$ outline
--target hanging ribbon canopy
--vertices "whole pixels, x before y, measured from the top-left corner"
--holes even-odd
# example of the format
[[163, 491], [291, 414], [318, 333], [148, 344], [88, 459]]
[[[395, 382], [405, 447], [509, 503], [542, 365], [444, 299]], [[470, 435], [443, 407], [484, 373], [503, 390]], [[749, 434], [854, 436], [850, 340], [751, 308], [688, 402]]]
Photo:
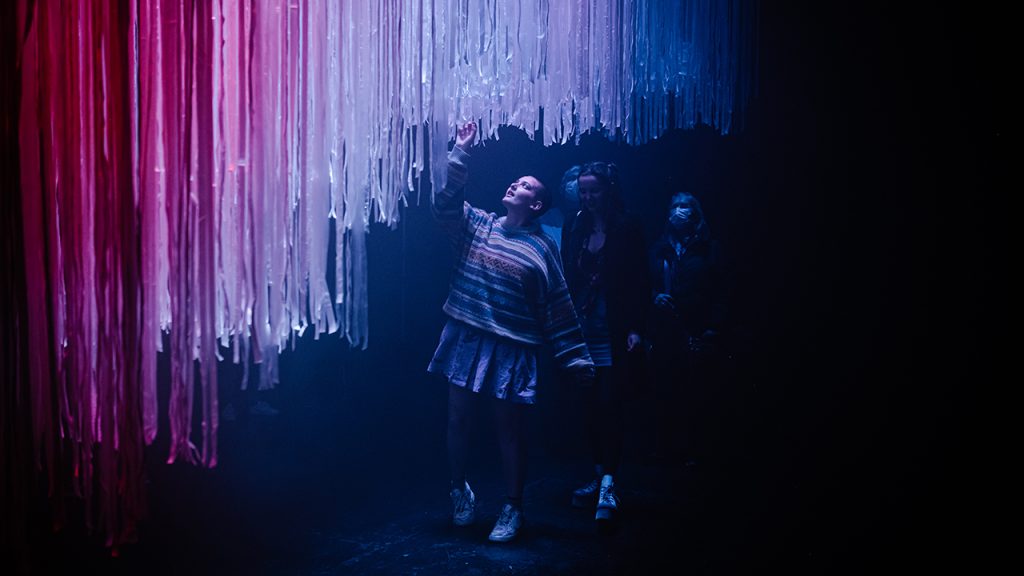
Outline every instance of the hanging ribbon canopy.
[[[496, 137], [499, 125], [517, 126], [549, 143], [566, 143], [593, 129], [630, 143], [645, 143], [668, 130], [704, 124], [724, 133], [739, 127], [754, 83], [754, 0], [391, 0], [347, 2], [324, 0], [141, 0], [128, 3], [19, 1], [20, 147], [29, 318], [30, 371], [36, 444], [52, 476], [66, 470], [81, 495], [93, 495], [89, 482], [128, 487], [120, 492], [102, 491], [111, 543], [130, 538], [138, 505], [114, 506], [115, 498], [140, 498], [141, 446], [157, 435], [156, 356], [162, 350], [171, 357], [170, 462], [179, 458], [216, 465], [217, 398], [216, 361], [229, 354], [237, 362], [252, 357], [263, 365], [262, 387], [276, 382], [277, 353], [305, 331], [341, 334], [353, 347], [368, 345], [365, 231], [372, 221], [397, 226], [403, 206], [418, 202], [425, 173], [438, 190], [455, 123], [475, 119], [483, 137]], [[191, 441], [196, 393], [203, 409], [200, 446]], [[99, 479], [94, 480], [92, 443], [101, 443]], [[58, 455], [71, 453], [73, 466], [57, 465]], [[334, 271], [327, 273], [332, 225]]]

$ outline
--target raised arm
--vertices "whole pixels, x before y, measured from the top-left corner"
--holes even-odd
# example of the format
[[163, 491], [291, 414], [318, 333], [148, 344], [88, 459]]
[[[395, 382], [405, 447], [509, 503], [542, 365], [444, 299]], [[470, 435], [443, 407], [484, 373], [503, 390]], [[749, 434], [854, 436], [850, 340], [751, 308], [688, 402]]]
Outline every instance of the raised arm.
[[460, 240], [469, 206], [465, 204], [465, 186], [468, 179], [468, 173], [467, 162], [470, 155], [465, 151], [472, 143], [476, 135], [477, 129], [475, 123], [469, 122], [456, 129], [456, 142], [448, 157], [447, 176], [445, 184], [442, 190], [435, 192], [432, 204], [432, 210], [435, 217], [448, 234], [455, 240]]
[[456, 128], [456, 139], [455, 146], [463, 150], [467, 148], [472, 144], [477, 132], [477, 126], [474, 122], [470, 121], [461, 126]]

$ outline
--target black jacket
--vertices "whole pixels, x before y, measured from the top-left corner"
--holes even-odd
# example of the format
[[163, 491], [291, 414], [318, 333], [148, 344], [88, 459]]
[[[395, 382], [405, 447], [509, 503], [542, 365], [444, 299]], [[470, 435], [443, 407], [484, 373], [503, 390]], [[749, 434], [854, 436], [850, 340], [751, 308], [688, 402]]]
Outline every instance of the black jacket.
[[[650, 286], [645, 263], [646, 246], [642, 228], [635, 219], [626, 215], [619, 215], [608, 221], [604, 249], [604, 281], [612, 348], [613, 364], [623, 366], [626, 362], [626, 340], [629, 332], [635, 332], [643, 336], [647, 326], [647, 317], [650, 301]], [[592, 230], [589, 214], [582, 210], [567, 222], [562, 231], [562, 258], [565, 275], [574, 303], [579, 303], [581, 289], [589, 282], [579, 266], [579, 257]]]
[[681, 255], [677, 255], [667, 234], [652, 245], [650, 261], [650, 271], [654, 293], [667, 293], [672, 296], [676, 309], [674, 313], [656, 308], [652, 309], [652, 330], [654, 339], [681, 339], [691, 336], [699, 337], [707, 330], [722, 331], [726, 322], [727, 304], [727, 292], [725, 268], [719, 243], [709, 238], [700, 238], [688, 243]]

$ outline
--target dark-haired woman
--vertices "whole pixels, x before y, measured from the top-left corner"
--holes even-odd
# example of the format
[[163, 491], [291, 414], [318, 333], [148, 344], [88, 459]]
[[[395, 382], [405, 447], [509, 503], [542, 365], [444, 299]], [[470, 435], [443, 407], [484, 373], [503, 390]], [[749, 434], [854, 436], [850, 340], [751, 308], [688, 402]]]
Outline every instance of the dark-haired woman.
[[577, 179], [580, 210], [563, 229], [562, 257], [566, 278], [596, 370], [594, 384], [581, 390], [585, 431], [595, 468], [595, 477], [573, 493], [572, 502], [577, 507], [596, 506], [595, 517], [599, 522], [613, 520], [620, 505], [614, 488], [623, 446], [624, 422], [623, 406], [631, 388], [641, 379], [635, 370], [641, 357], [641, 344], [650, 294], [646, 263], [646, 250], [641, 226], [624, 212], [618, 171], [614, 163], [592, 162], [583, 166]]

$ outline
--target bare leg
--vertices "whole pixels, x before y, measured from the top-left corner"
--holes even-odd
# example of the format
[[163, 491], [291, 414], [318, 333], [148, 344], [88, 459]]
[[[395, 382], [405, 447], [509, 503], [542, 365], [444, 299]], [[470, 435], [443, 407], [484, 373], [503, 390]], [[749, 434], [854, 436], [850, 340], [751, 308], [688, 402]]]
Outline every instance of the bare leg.
[[509, 401], [494, 399], [495, 418], [498, 439], [501, 451], [507, 498], [514, 502], [521, 502], [525, 481], [526, 455], [526, 447], [523, 428], [526, 406]]
[[452, 484], [453, 488], [461, 488], [465, 479], [470, 435], [470, 416], [473, 406], [473, 392], [454, 384], [449, 384], [449, 391], [447, 437], [447, 447]]

